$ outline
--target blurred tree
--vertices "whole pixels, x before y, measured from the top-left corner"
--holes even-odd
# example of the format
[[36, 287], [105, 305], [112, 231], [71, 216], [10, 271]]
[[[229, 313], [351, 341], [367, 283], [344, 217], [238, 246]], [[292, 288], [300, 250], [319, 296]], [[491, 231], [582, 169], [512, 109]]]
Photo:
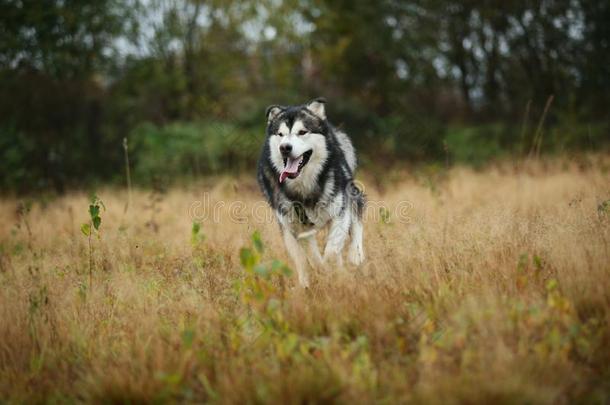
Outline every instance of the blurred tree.
[[[94, 174], [104, 168], [104, 147], [107, 140], [100, 132], [103, 109], [103, 72], [112, 61], [114, 40], [127, 32], [128, 15], [124, 3], [114, 0], [76, 1], [65, 0], [47, 1], [10, 0], [0, 3], [0, 120], [3, 137], [10, 143], [23, 143], [36, 146], [28, 150], [16, 148], [13, 155], [13, 164], [21, 167], [44, 186], [49, 182], [57, 189], [63, 189], [67, 179], [80, 177], [84, 173]], [[24, 187], [32, 187], [32, 184], [19, 184]]]
[[[555, 97], [544, 125], [566, 128], [567, 135], [560, 141], [559, 130], [553, 131], [553, 144], [592, 147], [606, 139], [610, 120], [606, 109], [610, 99], [610, 5], [592, 0], [561, 0], [493, 2], [477, 0], [350, 0], [246, 0], [238, 2], [227, 0], [6, 0], [0, 3], [0, 171], [11, 174], [0, 180], [3, 188], [62, 187], [67, 183], [111, 177], [121, 162], [121, 139], [132, 132], [159, 140], [146, 145], [149, 152], [167, 136], [187, 136], [188, 144], [202, 127], [201, 136], [219, 142], [226, 137], [212, 137], [212, 127], [239, 128], [238, 135], [262, 133], [264, 107], [271, 103], [298, 103], [315, 96], [327, 96], [333, 121], [347, 127], [359, 147], [375, 162], [444, 158], [449, 144], [465, 152], [473, 144], [486, 157], [517, 144], [520, 122], [538, 120], [550, 95]], [[476, 152], [462, 154], [476, 161]], [[215, 147], [226, 154], [227, 144]], [[148, 165], [156, 160], [142, 157]], [[456, 127], [478, 127], [464, 131]]]
[[587, 0], [581, 0], [583, 21], [578, 27], [581, 31], [582, 40], [579, 55], [583, 56], [578, 59], [576, 66], [577, 81], [581, 83], [580, 91], [577, 96], [580, 104], [584, 100], [592, 100], [583, 104], [591, 109], [586, 116], [587, 119], [595, 119], [595, 117], [604, 116], [610, 122], [610, 115], [607, 108], [610, 104], [610, 2]]

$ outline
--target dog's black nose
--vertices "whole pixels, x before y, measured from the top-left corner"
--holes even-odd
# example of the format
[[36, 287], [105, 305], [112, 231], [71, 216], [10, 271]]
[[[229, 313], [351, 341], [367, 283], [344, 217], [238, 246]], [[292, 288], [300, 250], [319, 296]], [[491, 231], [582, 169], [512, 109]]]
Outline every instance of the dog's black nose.
[[289, 155], [292, 150], [292, 145], [290, 144], [282, 144], [279, 146], [280, 152], [281, 152], [283, 156], [285, 156]]

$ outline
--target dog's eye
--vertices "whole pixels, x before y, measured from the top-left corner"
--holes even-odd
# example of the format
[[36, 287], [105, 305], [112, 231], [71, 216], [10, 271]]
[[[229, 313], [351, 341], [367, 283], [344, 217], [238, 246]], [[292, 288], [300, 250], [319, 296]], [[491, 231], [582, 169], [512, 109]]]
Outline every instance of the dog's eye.
[[308, 133], [308, 131], [303, 129], [299, 131], [298, 134], [299, 135], [306, 135], [304, 134]]
[[283, 134], [281, 133], [276, 134], [280, 137], [283, 137]]

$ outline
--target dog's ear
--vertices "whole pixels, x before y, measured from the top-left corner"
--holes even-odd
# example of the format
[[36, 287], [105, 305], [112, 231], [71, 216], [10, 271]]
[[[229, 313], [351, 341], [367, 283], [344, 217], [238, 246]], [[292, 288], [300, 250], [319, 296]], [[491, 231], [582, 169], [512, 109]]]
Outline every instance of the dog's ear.
[[315, 99], [306, 104], [307, 109], [323, 120], [326, 119], [326, 114], [325, 107], [326, 99], [320, 97]]
[[277, 115], [283, 111], [283, 107], [282, 107], [278, 105], [271, 105], [266, 109], [266, 113], [267, 121], [268, 123], [272, 121]]

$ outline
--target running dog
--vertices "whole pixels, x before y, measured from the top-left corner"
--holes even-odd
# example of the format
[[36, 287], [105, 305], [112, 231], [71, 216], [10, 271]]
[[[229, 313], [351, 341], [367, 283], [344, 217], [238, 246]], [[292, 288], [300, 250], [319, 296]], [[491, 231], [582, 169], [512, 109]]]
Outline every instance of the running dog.
[[[364, 261], [362, 217], [366, 200], [362, 192], [354, 183], [353, 177], [357, 164], [355, 150], [348, 136], [331, 125], [327, 118], [324, 99], [318, 98], [304, 105], [292, 106], [271, 105], [266, 111], [267, 124], [266, 138], [258, 164], [258, 183], [268, 202], [275, 211], [287, 250], [294, 262], [300, 284], [305, 287], [309, 286], [307, 262], [314, 267], [328, 268], [332, 261], [339, 267], [343, 266], [342, 255], [347, 238], [351, 237], [347, 258], [353, 265], [359, 265]], [[319, 251], [316, 235], [319, 230], [328, 227], [329, 231], [323, 257]]]

